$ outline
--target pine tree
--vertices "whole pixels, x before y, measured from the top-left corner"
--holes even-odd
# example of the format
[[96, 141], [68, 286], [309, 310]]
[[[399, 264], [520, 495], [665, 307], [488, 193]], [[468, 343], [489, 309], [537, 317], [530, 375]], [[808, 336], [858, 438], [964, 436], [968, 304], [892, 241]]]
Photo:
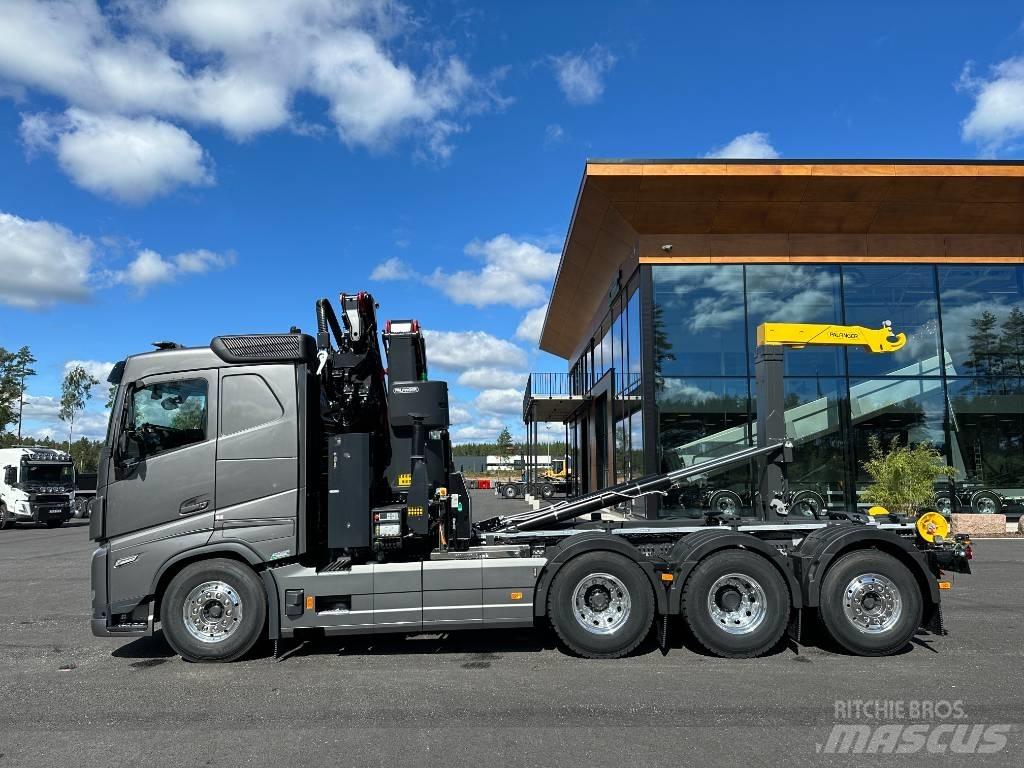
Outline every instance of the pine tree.
[[975, 375], [979, 390], [992, 393], [995, 383], [995, 377], [999, 374], [1000, 362], [1000, 338], [996, 330], [998, 319], [992, 312], [985, 310], [980, 316], [971, 320], [972, 333], [968, 337], [970, 345], [970, 355], [963, 365]]
[[26, 378], [36, 375], [36, 371], [30, 366], [38, 360], [31, 353], [29, 347], [23, 345], [13, 357], [11, 374], [14, 379], [18, 397], [18, 438], [22, 438], [22, 420], [26, 387], [25, 382]]
[[1003, 359], [1003, 375], [1024, 376], [1024, 314], [1019, 307], [1014, 307], [1002, 326], [1002, 336], [1000, 342]]

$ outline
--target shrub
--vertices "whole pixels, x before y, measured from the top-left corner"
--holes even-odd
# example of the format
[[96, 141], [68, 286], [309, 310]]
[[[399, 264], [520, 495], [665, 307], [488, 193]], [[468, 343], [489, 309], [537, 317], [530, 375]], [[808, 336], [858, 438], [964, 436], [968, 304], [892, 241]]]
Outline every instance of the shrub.
[[870, 458], [862, 464], [873, 481], [863, 492], [862, 498], [897, 514], [914, 515], [920, 509], [933, 503], [935, 492], [935, 483], [938, 478], [945, 477], [951, 480], [956, 476], [956, 469], [947, 465], [943, 456], [927, 441], [910, 446], [901, 444], [895, 437], [885, 450], [877, 436], [870, 436], [869, 441]]

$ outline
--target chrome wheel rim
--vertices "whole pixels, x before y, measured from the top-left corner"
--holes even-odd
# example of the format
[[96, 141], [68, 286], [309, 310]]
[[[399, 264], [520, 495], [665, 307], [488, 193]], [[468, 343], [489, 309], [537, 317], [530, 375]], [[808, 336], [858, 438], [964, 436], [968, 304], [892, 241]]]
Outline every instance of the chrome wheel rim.
[[589, 633], [600, 635], [610, 635], [620, 630], [627, 622], [631, 609], [631, 600], [628, 589], [618, 577], [605, 573], [595, 573], [587, 576], [578, 583], [573, 592], [572, 599], [574, 617], [578, 624]]
[[733, 635], [744, 635], [755, 631], [763, 622], [767, 614], [767, 605], [766, 594], [762, 586], [755, 580], [744, 574], [732, 573], [718, 578], [712, 585], [708, 593], [707, 602], [707, 610], [715, 625], [724, 632]]
[[978, 513], [983, 514], [996, 514], [996, 502], [991, 498], [987, 497], [980, 497], [976, 502]]
[[718, 512], [725, 513], [736, 513], [738, 506], [734, 498], [727, 495], [723, 495], [718, 498], [715, 503], [715, 507]]
[[238, 630], [243, 616], [243, 602], [234, 588], [222, 581], [207, 581], [192, 589], [185, 600], [183, 608], [183, 618], [186, 629], [193, 637], [202, 642], [211, 644], [223, 642]]
[[944, 515], [948, 515], [952, 510], [952, 498], [945, 496], [941, 496], [936, 498], [935, 502], [936, 510]]
[[893, 628], [902, 616], [902, 600], [900, 592], [892, 580], [885, 576], [873, 572], [857, 576], [849, 582], [844, 593], [844, 613], [848, 621], [861, 633], [874, 635], [883, 633]]

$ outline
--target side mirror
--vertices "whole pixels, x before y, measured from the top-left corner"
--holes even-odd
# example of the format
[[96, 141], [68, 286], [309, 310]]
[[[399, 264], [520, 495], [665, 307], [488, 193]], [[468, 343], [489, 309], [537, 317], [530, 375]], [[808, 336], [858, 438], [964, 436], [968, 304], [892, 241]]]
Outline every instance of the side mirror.
[[8, 466], [4, 468], [4, 474], [3, 476], [5, 485], [12, 486], [16, 483], [17, 477], [16, 467]]

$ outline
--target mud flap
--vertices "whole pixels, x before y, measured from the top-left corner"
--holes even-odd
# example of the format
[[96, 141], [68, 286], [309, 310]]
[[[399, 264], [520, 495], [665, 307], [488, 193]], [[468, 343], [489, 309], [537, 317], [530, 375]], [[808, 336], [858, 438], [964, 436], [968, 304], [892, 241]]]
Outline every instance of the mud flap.
[[795, 653], [799, 653], [799, 648], [801, 644], [803, 609], [797, 608], [791, 612], [790, 619], [787, 626], [786, 634]]

